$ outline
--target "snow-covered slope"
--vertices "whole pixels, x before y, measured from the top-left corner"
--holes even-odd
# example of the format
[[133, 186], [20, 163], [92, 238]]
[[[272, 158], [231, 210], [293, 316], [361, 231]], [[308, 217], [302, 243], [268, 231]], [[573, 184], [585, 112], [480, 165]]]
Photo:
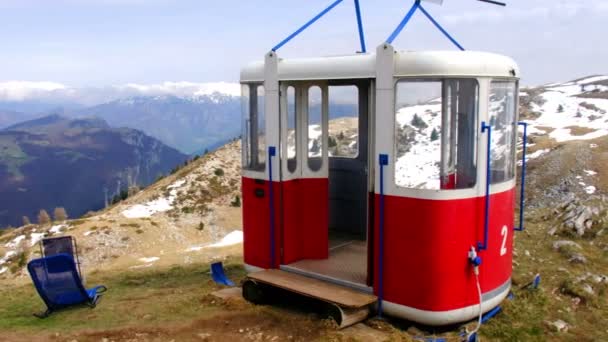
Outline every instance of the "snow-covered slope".
[[528, 105], [530, 110], [538, 117], [525, 120], [531, 127], [528, 132], [542, 135], [547, 134], [558, 142], [574, 140], [589, 140], [608, 135], [608, 76], [594, 76], [564, 83], [559, 83], [533, 88], [521, 89], [522, 105]]
[[[529, 124], [528, 134], [534, 137], [547, 137], [552, 143], [539, 149], [533, 142], [528, 146], [532, 148], [526, 159], [534, 159], [550, 152], [554, 144], [568, 141], [597, 139], [608, 135], [608, 76], [593, 76], [573, 81], [532, 88], [525, 88], [520, 91], [521, 107], [521, 120]], [[440, 152], [441, 132], [441, 103], [438, 99], [424, 103], [400, 108], [396, 114], [398, 147], [396, 166], [396, 183], [403, 187], [434, 189], [440, 174], [438, 166]], [[498, 130], [493, 136], [493, 143], [503, 139]], [[496, 101], [489, 110], [494, 110], [503, 105], [501, 101]], [[587, 194], [595, 191], [587, 190]], [[591, 143], [590, 148], [595, 146]]]

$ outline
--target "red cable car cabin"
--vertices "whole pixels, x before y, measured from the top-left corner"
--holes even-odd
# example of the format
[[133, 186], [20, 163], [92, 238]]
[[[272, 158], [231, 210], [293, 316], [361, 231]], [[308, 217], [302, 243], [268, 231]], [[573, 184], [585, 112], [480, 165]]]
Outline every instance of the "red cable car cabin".
[[[377, 296], [379, 309], [387, 314], [430, 325], [444, 325], [468, 320], [495, 307], [507, 296], [511, 285], [517, 115], [518, 67], [509, 57], [479, 52], [401, 52], [384, 43], [372, 54], [306, 59], [281, 59], [272, 51], [263, 62], [254, 63], [242, 69], [243, 105], [243, 175], [244, 260], [249, 273], [272, 269], [295, 273]], [[483, 260], [475, 277], [472, 251]], [[477, 284], [477, 278], [481, 289], [481, 307]]]

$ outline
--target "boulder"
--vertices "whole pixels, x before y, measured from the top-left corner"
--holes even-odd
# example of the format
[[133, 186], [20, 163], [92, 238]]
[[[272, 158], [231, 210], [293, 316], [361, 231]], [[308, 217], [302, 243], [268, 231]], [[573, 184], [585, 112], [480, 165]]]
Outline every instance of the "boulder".
[[558, 250], [563, 247], [571, 247], [579, 249], [582, 249], [582, 247], [577, 243], [573, 241], [567, 240], [558, 240], [560, 241], [555, 241], [553, 244], [553, 248], [556, 250]]

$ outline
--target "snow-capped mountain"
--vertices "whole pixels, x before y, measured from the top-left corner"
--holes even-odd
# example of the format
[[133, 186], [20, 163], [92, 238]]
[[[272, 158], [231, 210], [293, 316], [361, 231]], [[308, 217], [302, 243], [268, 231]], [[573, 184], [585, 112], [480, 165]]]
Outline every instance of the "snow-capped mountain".
[[133, 83], [108, 87], [90, 88], [76, 88], [53, 82], [34, 82], [10, 81], [0, 83], [0, 129], [17, 123], [51, 114], [59, 114], [70, 117], [97, 116], [103, 118], [112, 126], [139, 129], [175, 148], [187, 153], [199, 152], [219, 146], [239, 134], [240, 92], [240, 85], [236, 83], [221, 82], [209, 83], [179, 82], [166, 82], [155, 84], [139, 84]]
[[215, 92], [210, 94], [181, 97], [170, 95], [140, 96], [125, 98], [82, 109], [71, 115], [84, 117], [95, 116], [105, 119], [111, 126], [120, 127], [127, 127], [139, 129], [171, 146], [189, 154], [202, 152], [206, 149], [210, 150], [223, 144], [240, 134], [240, 97], [230, 95], [223, 93]]
[[199, 83], [182, 81], [178, 82], [167, 82], [152, 84], [144, 84], [132, 83], [102, 87], [74, 87], [54, 82], [6, 81], [0, 83], [0, 109], [20, 111], [26, 104], [37, 103], [40, 111], [55, 109], [59, 106], [66, 108], [92, 106], [121, 99], [140, 96], [150, 97], [159, 96], [173, 96], [186, 99], [219, 94], [227, 96], [240, 96], [240, 87], [239, 83], [221, 82]]

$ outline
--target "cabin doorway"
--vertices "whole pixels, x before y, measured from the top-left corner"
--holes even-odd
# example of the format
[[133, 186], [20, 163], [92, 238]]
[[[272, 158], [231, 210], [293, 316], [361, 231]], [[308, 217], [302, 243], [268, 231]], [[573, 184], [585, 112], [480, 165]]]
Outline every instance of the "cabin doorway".
[[353, 287], [369, 290], [368, 267], [368, 235], [370, 182], [369, 161], [369, 136], [370, 80], [341, 80], [318, 82], [286, 82], [281, 85], [281, 130], [284, 164], [282, 179], [283, 189], [283, 269]]

